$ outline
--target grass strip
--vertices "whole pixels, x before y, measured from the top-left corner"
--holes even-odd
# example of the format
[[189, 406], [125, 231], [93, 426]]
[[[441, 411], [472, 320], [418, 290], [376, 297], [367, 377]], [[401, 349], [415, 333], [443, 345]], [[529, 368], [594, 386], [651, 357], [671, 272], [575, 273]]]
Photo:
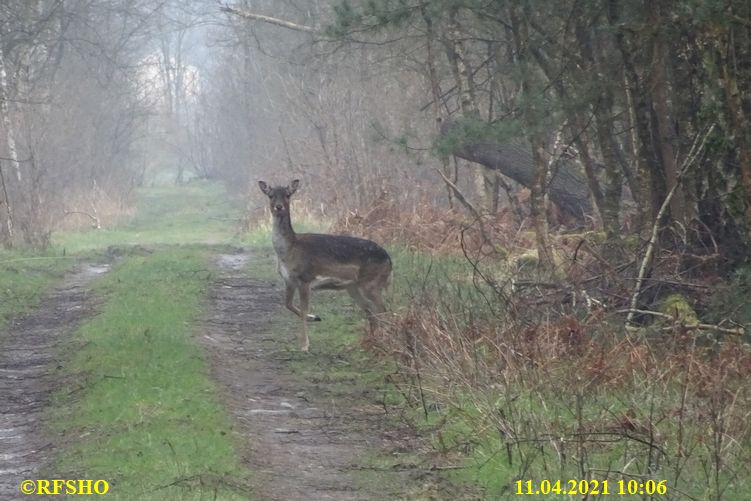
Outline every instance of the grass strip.
[[65, 272], [71, 269], [76, 263], [75, 259], [50, 252], [39, 252], [26, 250], [0, 250], [0, 338], [9, 319], [30, 310], [40, 302], [46, 291], [62, 278]]
[[70, 384], [58, 395], [51, 422], [52, 429], [62, 434], [65, 446], [53, 471], [67, 472], [69, 478], [106, 479], [111, 485], [109, 497], [116, 499], [248, 499], [246, 474], [239, 464], [229, 420], [218, 400], [217, 389], [210, 379], [208, 365], [194, 339], [193, 323], [198, 319], [206, 289], [208, 271], [205, 254], [194, 248], [169, 248], [150, 255], [130, 257], [97, 284], [108, 300], [97, 317], [84, 324], [77, 333], [79, 350], [73, 355], [67, 370], [81, 390], [71, 392]]
[[230, 242], [239, 227], [241, 215], [237, 208], [237, 201], [229, 196], [221, 183], [213, 181], [197, 181], [183, 186], [157, 186], [140, 189], [135, 200], [137, 209], [131, 220], [113, 227], [94, 231], [57, 233], [53, 235], [53, 244], [58, 248], [66, 249], [69, 254], [102, 249], [112, 246], [135, 246], [206, 244], [224, 244]]

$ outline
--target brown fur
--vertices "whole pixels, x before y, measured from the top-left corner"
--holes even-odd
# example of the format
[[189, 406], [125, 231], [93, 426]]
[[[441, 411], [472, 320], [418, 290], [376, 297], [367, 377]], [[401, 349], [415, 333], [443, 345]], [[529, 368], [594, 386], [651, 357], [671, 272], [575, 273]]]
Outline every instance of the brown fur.
[[[308, 319], [321, 319], [309, 313], [310, 291], [322, 289], [346, 290], [367, 315], [371, 329], [377, 327], [377, 316], [387, 311], [381, 293], [391, 282], [392, 266], [390, 257], [384, 249], [372, 241], [353, 237], [321, 234], [296, 234], [291, 225], [289, 206], [291, 197], [299, 187], [299, 181], [295, 180], [288, 186], [271, 187], [259, 180], [259, 187], [269, 198], [273, 221], [272, 239], [278, 260], [278, 271], [285, 281], [286, 289], [285, 306], [302, 318], [303, 324], [301, 339], [302, 350], [307, 351], [309, 347], [307, 324]], [[293, 304], [295, 291], [300, 297], [300, 308]]]

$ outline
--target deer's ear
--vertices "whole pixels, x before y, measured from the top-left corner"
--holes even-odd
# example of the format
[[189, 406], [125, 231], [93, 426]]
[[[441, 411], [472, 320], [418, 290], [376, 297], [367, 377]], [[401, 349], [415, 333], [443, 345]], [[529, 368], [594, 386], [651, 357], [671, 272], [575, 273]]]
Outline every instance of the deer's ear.
[[264, 181], [260, 181], [259, 179], [258, 183], [259, 187], [264, 194], [268, 195], [270, 190], [269, 186]]
[[299, 187], [300, 183], [299, 179], [296, 179], [292, 181], [287, 189], [289, 195], [291, 195], [295, 193]]

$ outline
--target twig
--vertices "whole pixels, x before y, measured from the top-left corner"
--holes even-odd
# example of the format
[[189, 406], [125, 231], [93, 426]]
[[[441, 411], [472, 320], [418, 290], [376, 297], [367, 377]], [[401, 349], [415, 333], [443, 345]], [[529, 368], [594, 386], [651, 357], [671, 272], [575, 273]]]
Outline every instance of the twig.
[[715, 128], [715, 124], [712, 124], [702, 138], [701, 142], [697, 148], [698, 135], [694, 142], [686, 158], [673, 186], [665, 198], [656, 216], [652, 229], [646, 252], [641, 264], [632, 296], [625, 324], [627, 329], [634, 327], [632, 323], [642, 285], [649, 267], [651, 263], [658, 239], [659, 230], [661, 221], [664, 216], [671, 201], [682, 181], [684, 176], [693, 164], [698, 154], [702, 151], [709, 136]]
[[478, 223], [479, 229], [483, 240], [483, 244], [489, 245], [497, 255], [498, 250], [489, 238], [482, 220], [482, 217], [475, 207], [467, 200], [456, 185], [440, 170], [436, 168], [435, 170], [441, 177], [448, 188], [453, 192], [455, 197], [471, 214]]
[[87, 217], [93, 222], [96, 229], [101, 229], [101, 224], [100, 226], [99, 218], [86, 212], [82, 211], [65, 211], [64, 214], [66, 216], [70, 215], [77, 214], [83, 215]]
[[[745, 329], [741, 327], [739, 328], [725, 328], [713, 324], [697, 323], [683, 323], [683, 326], [688, 329], [706, 330], [728, 334], [739, 335], [745, 335]], [[634, 309], [626, 309], [618, 310], [618, 313], [641, 314], [645, 314], [667, 319], [673, 321], [673, 322], [682, 320], [680, 318], [667, 314], [650, 310]]]

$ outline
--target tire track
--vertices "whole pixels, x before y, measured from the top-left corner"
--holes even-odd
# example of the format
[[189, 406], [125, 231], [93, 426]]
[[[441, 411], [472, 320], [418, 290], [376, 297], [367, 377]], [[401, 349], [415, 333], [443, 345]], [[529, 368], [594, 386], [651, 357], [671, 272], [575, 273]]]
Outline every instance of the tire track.
[[252, 471], [255, 493], [261, 500], [354, 500], [399, 499], [394, 492], [404, 491], [404, 473], [386, 472], [390, 480], [375, 486], [363, 486], [354, 473], [362, 469], [366, 453], [385, 446], [384, 434], [378, 429], [383, 419], [383, 410], [363, 404], [362, 397], [356, 395], [348, 402], [325, 399], [325, 383], [300, 382], [287, 366], [288, 361], [302, 355], [291, 351], [295, 345], [288, 336], [272, 333], [271, 322], [274, 316], [282, 314], [282, 290], [272, 283], [250, 279], [244, 269], [253, 257], [247, 254], [224, 254], [215, 259], [220, 271], [211, 288], [209, 309], [202, 341], [210, 355], [212, 374], [221, 387], [224, 401], [232, 416], [235, 430], [248, 442], [242, 458]]
[[28, 497], [21, 494], [19, 487], [22, 480], [33, 479], [54, 455], [56, 446], [53, 440], [45, 434], [42, 428], [42, 419], [51, 394], [61, 385], [59, 375], [63, 366], [58, 357], [63, 343], [83, 319], [91, 315], [95, 305], [94, 297], [87, 288], [94, 278], [110, 270], [109, 265], [82, 265], [77, 271], [66, 277], [60, 285], [53, 289], [34, 311], [11, 322], [7, 329], [0, 336], [0, 500], [24, 499]]

